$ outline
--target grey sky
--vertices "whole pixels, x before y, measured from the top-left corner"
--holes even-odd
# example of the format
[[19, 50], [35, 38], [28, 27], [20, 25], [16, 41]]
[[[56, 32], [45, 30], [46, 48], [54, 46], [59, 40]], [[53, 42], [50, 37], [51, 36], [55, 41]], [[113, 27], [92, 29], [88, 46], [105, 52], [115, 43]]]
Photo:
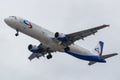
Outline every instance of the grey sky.
[[42, 58], [39, 60], [36, 59], [31, 62], [27, 59], [31, 52], [28, 51], [27, 48], [29, 44], [33, 44], [38, 45], [39, 43], [38, 41], [21, 33], [19, 37], [15, 37], [14, 35], [16, 32], [5, 24], [3, 20], [7, 17], [12, 15], [17, 16], [28, 19], [29, 20], [45, 28], [54, 32], [59, 31], [57, 32], [68, 33], [74, 32], [93, 27], [103, 24], [109, 24], [112, 26], [109, 28], [107, 28], [100, 31], [94, 36], [91, 36], [85, 39], [85, 41], [80, 40], [75, 43], [90, 50], [92, 50], [96, 45], [99, 40], [105, 41], [104, 54], [108, 54], [112, 52], [120, 52], [120, 42], [119, 44], [120, 38], [119, 39], [120, 29], [120, 1], [118, 0], [0, 0], [0, 28], [0, 41], [1, 39], [0, 46], [1, 51], [0, 62], [0, 80], [107, 80], [119, 80], [120, 78], [120, 69], [119, 71], [120, 63], [120, 57], [119, 55], [115, 57], [108, 59], [106, 64], [96, 64], [92, 66], [87, 66], [88, 62], [77, 59], [64, 53], [58, 53], [58, 52], [53, 54], [53, 59], [49, 60]]

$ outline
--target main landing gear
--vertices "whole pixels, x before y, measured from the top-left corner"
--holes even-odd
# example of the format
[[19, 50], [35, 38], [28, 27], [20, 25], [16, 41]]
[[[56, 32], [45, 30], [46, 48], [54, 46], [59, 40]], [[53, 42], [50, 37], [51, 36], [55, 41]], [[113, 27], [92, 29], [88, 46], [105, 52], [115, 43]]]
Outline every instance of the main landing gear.
[[63, 49], [65, 50], [63, 51], [67, 52], [71, 49], [68, 47], [67, 47]]
[[17, 33], [16, 32], [15, 36], [19, 36], [19, 31], [20, 30], [16, 29]]
[[49, 53], [47, 56], [47, 59], [51, 59], [52, 57], [53, 56]]

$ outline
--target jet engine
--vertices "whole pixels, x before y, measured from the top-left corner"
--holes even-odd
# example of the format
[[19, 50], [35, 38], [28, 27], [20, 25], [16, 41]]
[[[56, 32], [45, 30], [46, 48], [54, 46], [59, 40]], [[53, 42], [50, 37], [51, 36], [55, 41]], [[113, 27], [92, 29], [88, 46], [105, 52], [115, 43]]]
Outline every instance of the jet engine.
[[[42, 55], [43, 56], [48, 53], [47, 58], [48, 59], [52, 58], [51, 52], [54, 52], [50, 50], [50, 48], [45, 45], [41, 44], [38, 46], [30, 44], [28, 47], [28, 50], [32, 52], [33, 54], [28, 58], [31, 60], [36, 57], [37, 58], [38, 58]], [[37, 54], [36, 55], [36, 53], [37, 53]]]
[[40, 53], [41, 51], [38, 47], [38, 46], [30, 44], [28, 47], [28, 51], [29, 50], [34, 53]]
[[56, 32], [54, 36], [56, 36], [54, 37], [58, 39], [58, 40], [63, 42], [67, 40], [67, 39], [66, 35], [62, 33]]

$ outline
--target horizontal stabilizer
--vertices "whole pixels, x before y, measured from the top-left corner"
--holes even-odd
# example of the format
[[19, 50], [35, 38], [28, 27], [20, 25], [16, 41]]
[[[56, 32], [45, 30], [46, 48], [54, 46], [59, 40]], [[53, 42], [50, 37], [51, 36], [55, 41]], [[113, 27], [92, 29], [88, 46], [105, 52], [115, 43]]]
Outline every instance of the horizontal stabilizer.
[[[113, 54], [109, 54], [98, 57], [102, 60], [112, 57], [118, 55], [118, 53], [111, 53]], [[91, 61], [87, 64], [90, 65], [92, 65], [96, 63], [95, 61]]]
[[88, 65], [92, 65], [96, 63], [95, 61], [91, 61], [88, 63]]
[[118, 55], [118, 53], [111, 53], [113, 54], [109, 54], [101, 56], [100, 55], [100, 59], [105, 59]]

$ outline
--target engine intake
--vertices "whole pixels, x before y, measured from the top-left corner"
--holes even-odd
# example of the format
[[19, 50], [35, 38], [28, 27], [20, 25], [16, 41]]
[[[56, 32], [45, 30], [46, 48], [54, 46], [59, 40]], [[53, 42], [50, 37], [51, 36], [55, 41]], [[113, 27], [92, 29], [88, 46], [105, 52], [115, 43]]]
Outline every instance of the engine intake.
[[63, 42], [67, 40], [66, 35], [62, 33], [56, 32], [54, 36], [56, 36], [54, 37], [58, 39], [58, 40]]
[[35, 45], [30, 44], [28, 47], [28, 48], [30, 51], [33, 50], [37, 50], [39, 48]]
[[55, 34], [55, 38], [58, 38], [59, 36], [59, 32], [56, 32]]
[[62, 33], [56, 32], [55, 34], [55, 38], [62, 37], [60, 38], [65, 37], [66, 37], [66, 35]]
[[43, 50], [41, 50], [35, 45], [31, 45], [31, 43], [28, 47], [28, 51], [29, 50], [34, 53], [39, 53]]

